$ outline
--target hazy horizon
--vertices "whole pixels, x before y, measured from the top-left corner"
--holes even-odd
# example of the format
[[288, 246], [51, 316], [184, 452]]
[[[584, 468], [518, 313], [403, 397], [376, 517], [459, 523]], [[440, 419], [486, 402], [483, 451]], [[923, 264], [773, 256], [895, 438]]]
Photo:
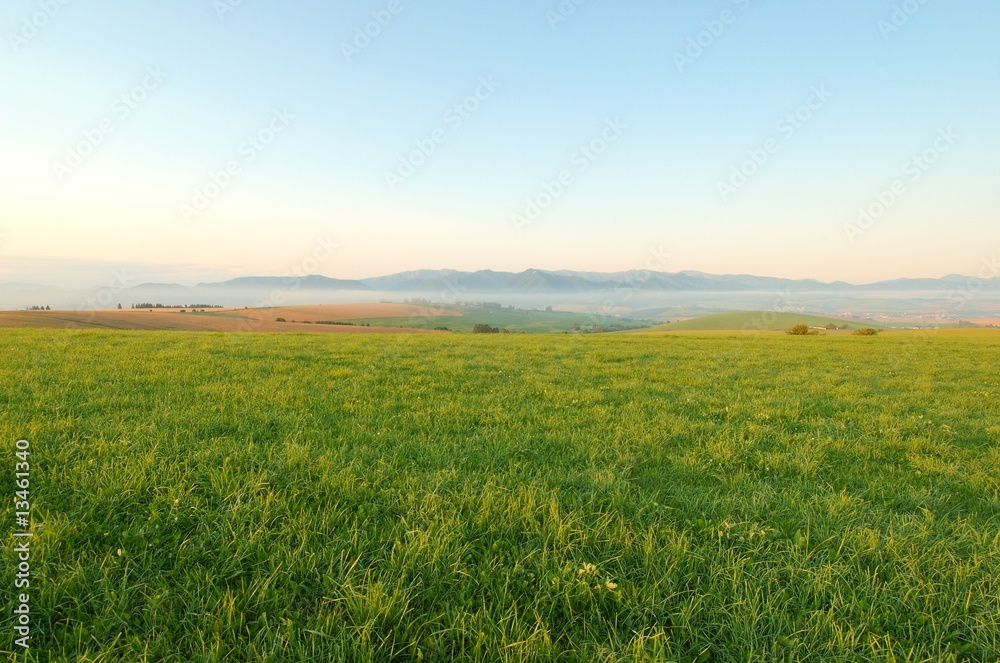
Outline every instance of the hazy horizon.
[[[0, 284], [19, 283], [69, 289], [106, 287], [109, 275], [122, 289], [147, 284], [174, 284], [190, 287], [202, 283], [215, 283], [245, 277], [291, 277], [308, 275], [299, 265], [280, 273], [260, 273], [240, 270], [230, 271], [183, 264], [161, 265], [121, 262], [83, 261], [52, 259], [35, 260], [19, 258], [6, 260], [0, 267]], [[996, 264], [996, 256], [985, 257], [977, 269], [965, 274], [954, 272], [946, 274], [934, 273], [898, 276], [872, 281], [851, 281], [843, 278], [821, 279], [810, 277], [787, 277], [769, 273], [708, 272], [696, 269], [675, 270], [671, 269], [652, 269], [643, 266], [618, 270], [560, 267], [542, 267], [534, 266], [527, 268], [548, 272], [593, 272], [597, 273], [650, 272], [668, 273], [689, 272], [725, 276], [748, 276], [797, 280], [810, 280], [826, 283], [843, 282], [853, 286], [868, 285], [879, 282], [906, 279], [940, 279], [951, 276], [959, 276], [977, 279], [985, 272], [989, 279]], [[363, 280], [416, 271], [501, 272], [522, 272], [527, 270], [507, 270], [485, 266], [477, 269], [459, 270], [448, 267], [429, 267], [391, 272], [361, 273], [355, 275], [319, 274], [328, 278], [343, 280]]]

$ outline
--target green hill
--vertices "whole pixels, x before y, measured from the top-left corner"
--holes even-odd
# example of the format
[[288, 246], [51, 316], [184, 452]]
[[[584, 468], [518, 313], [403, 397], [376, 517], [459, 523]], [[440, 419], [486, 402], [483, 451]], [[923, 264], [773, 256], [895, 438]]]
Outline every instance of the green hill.
[[406, 318], [372, 318], [351, 320], [357, 324], [369, 324], [373, 326], [396, 327], [411, 327], [421, 329], [433, 329], [437, 327], [445, 327], [452, 331], [470, 333], [476, 324], [487, 324], [494, 327], [507, 329], [511, 332], [538, 333], [571, 333], [596, 331], [598, 326], [609, 331], [616, 331], [623, 328], [645, 328], [649, 323], [626, 319], [607, 319], [585, 313], [529, 310], [492, 305], [453, 305], [446, 308], [459, 312], [459, 316], [438, 317], [434, 316]]
[[798, 324], [820, 327], [832, 324], [839, 326], [846, 325], [850, 330], [867, 327], [881, 328], [878, 325], [832, 317], [808, 314], [767, 311], [741, 311], [715, 314], [667, 324], [642, 330], [643, 332], [694, 331], [782, 331]]

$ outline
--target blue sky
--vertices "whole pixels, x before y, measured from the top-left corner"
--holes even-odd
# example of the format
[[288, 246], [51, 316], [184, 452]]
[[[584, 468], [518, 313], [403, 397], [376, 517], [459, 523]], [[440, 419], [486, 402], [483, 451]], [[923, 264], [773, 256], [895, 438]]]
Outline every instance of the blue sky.
[[331, 239], [340, 247], [314, 271], [334, 277], [360, 277], [418, 268], [623, 270], [650, 266], [649, 255], [670, 255], [655, 268], [861, 281], [972, 272], [1000, 249], [1000, 124], [1000, 6], [993, 2], [847, 0], [836, 4], [741, 0], [683, 3], [592, 0], [431, 3], [403, 0], [347, 3], [184, 0], [167, 4], [41, 0], [7, 0], [0, 16], [0, 257], [0, 281], [25, 280], [34, 260], [55, 281], [125, 265], [179, 281], [225, 275], [285, 273]]

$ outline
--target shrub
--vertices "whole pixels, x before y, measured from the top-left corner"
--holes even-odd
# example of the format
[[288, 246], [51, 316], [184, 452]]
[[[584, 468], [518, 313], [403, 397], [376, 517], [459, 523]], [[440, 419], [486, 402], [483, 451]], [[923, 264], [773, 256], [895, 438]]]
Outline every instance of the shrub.
[[787, 330], [785, 333], [791, 335], [817, 335], [818, 332], [810, 329], [807, 325], [803, 324], [798, 324]]
[[475, 333], [494, 334], [500, 332], [499, 328], [491, 326], [487, 324], [480, 324], [475, 325], [471, 333]]
[[880, 330], [872, 328], [864, 328], [862, 329], [857, 329], [852, 332], [853, 335], [864, 336], [875, 336], [879, 334]]
[[286, 322], [286, 319], [282, 317], [278, 317], [277, 319], [276, 317], [276, 322]]

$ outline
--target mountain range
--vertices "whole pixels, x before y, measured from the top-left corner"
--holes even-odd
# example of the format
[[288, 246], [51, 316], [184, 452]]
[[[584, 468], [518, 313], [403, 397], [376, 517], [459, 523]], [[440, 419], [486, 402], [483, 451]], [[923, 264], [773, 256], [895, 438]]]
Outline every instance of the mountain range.
[[884, 310], [871, 302], [895, 302], [895, 308], [909, 309], [918, 303], [925, 308], [940, 300], [949, 309], [967, 310], [963, 302], [974, 299], [977, 308], [1000, 309], [1000, 276], [981, 280], [954, 274], [939, 278], [906, 278], [860, 285], [804, 279], [790, 279], [744, 275], [717, 275], [694, 271], [670, 273], [646, 271], [604, 272], [529, 269], [518, 273], [495, 271], [420, 270], [362, 279], [338, 279], [318, 275], [288, 276], [251, 276], [187, 286], [174, 283], [144, 283], [126, 287], [59, 288], [27, 283], [0, 283], [0, 308], [11, 309], [48, 305], [54, 308], [103, 308], [147, 302], [171, 305], [216, 304], [226, 306], [273, 306], [287, 304], [369, 302], [381, 299], [417, 298], [448, 302], [493, 299], [522, 306], [555, 305], [587, 305], [609, 301], [632, 308], [698, 304], [724, 311], [749, 306], [772, 308], [776, 295], [783, 306], [793, 303], [821, 312], [834, 305], [843, 310]]
[[[838, 281], [829, 283], [810, 279], [789, 279], [748, 275], [717, 275], [694, 271], [685, 271], [673, 273], [642, 271], [614, 272], [610, 273], [562, 270], [556, 271], [530, 269], [519, 273], [484, 270], [473, 272], [450, 270], [418, 270], [384, 276], [354, 280], [337, 279], [314, 275], [299, 277], [242, 277], [221, 282], [197, 284], [199, 288], [258, 289], [293, 287], [300, 290], [345, 290], [391, 292], [428, 292], [447, 290], [482, 293], [497, 292], [580, 292], [631, 288], [650, 291], [728, 292], [775, 292], [787, 289], [812, 292], [893, 291], [929, 291], [954, 289], [970, 282], [972, 278], [959, 275], [949, 275], [938, 279], [928, 278], [899, 279], [859, 285]], [[1000, 283], [1000, 277], [985, 280], [986, 287], [997, 287]]]

